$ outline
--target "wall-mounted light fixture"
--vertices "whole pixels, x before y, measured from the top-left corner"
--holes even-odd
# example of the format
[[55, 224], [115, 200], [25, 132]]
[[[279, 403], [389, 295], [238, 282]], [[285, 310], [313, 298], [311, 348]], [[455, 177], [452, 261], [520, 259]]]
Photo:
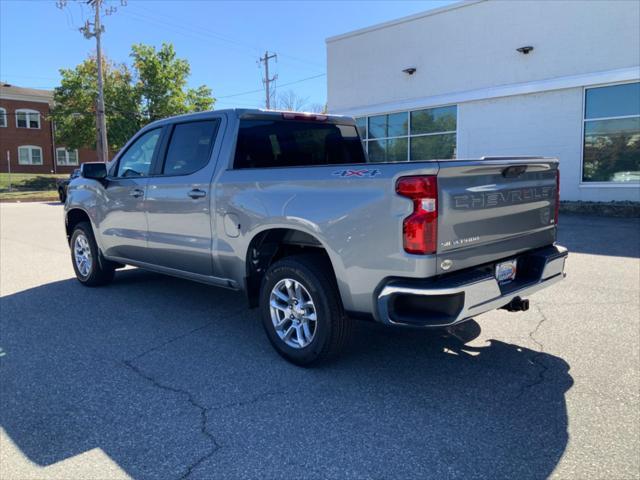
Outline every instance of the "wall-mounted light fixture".
[[413, 75], [417, 70], [415, 67], [409, 67], [402, 70], [403, 72], [409, 75]]
[[525, 46], [521, 47], [516, 49], [516, 50], [521, 53], [526, 55], [527, 54], [528, 54], [535, 49], [534, 48], [533, 46]]

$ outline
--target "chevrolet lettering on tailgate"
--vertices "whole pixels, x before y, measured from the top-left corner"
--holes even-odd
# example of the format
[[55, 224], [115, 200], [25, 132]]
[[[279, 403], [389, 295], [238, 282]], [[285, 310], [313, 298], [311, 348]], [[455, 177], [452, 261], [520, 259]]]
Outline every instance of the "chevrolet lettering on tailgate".
[[470, 189], [465, 190], [469, 193], [453, 195], [453, 208], [458, 209], [477, 209], [499, 207], [527, 203], [536, 201], [553, 199], [555, 196], [555, 186], [538, 186], [536, 187], [517, 188], [498, 191], [474, 191]]

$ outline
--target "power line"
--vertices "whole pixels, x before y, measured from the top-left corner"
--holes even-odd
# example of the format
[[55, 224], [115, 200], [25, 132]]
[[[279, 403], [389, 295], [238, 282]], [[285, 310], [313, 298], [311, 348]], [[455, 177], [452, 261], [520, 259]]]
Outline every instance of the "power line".
[[326, 76], [326, 73], [321, 73], [323, 74], [320, 74], [290, 82], [278, 85], [281, 87], [287, 86], [295, 84], [314, 79]]
[[250, 94], [255, 93], [261, 92], [264, 90], [262, 89], [254, 89], [256, 90], [252, 90], [224, 96], [218, 96], [217, 99], [222, 99], [236, 97]]
[[[191, 24], [187, 27], [182, 25], [173, 18], [168, 21], [163, 20], [160, 15], [152, 16], [145, 12], [144, 14], [137, 10], [135, 6], [131, 8], [125, 13], [138, 19], [150, 22], [178, 32], [178, 33], [199, 39], [206, 38], [211, 38], [240, 47], [256, 51], [256, 47], [235, 40], [208, 29]], [[265, 94], [269, 96], [269, 100], [265, 103], [270, 104], [275, 88], [270, 87], [277, 79], [277, 74], [271, 79], [268, 72], [262, 80], [265, 85]], [[263, 89], [255, 89], [217, 97], [217, 99], [232, 98], [261, 92]], [[292, 85], [300, 82], [322, 77], [327, 74], [322, 73], [291, 82], [280, 85], [278, 86], [283, 86]], [[318, 65], [291, 55], [285, 54], [278, 54], [296, 61], [313, 65], [317, 67]], [[260, 62], [264, 62], [264, 58], [262, 56]], [[265, 63], [265, 68], [268, 69], [268, 65]]]
[[[237, 48], [252, 48], [232, 41], [226, 40], [214, 35], [200, 31], [197, 27], [191, 26], [189, 27], [180, 25], [176, 22], [170, 22], [155, 18], [135, 12], [129, 11], [127, 15], [131, 16], [140, 21], [140, 20], [152, 23], [152, 24], [159, 25], [167, 29], [172, 30], [180, 34], [200, 40], [209, 40], [213, 39], [223, 41], [231, 44]], [[246, 54], [253, 57], [253, 54], [245, 53]]]
[[321, 65], [314, 62], [311, 62], [307, 60], [294, 56], [287, 54], [282, 54], [281, 52], [280, 56], [291, 59], [291, 60], [310, 65], [320, 69], [324, 70], [324, 66], [321, 66]]
[[[174, 18], [170, 18], [163, 15], [150, 16], [147, 12], [142, 13], [138, 10], [137, 12], [131, 10], [136, 10], [136, 7], [133, 7], [126, 13], [134, 15], [140, 19], [161, 24], [170, 29], [180, 28], [187, 31], [177, 32], [188, 35], [198, 34], [230, 44], [242, 48], [251, 50], [258, 53], [261, 50], [257, 46], [248, 44], [231, 38], [214, 31], [209, 28], [190, 23], [189, 25], [181, 24]], [[290, 59], [294, 61], [312, 66], [318, 69], [324, 70], [324, 67], [314, 62], [284, 53], [279, 53], [280, 56]], [[255, 54], [249, 54], [252, 56]]]
[[238, 40], [231, 38], [209, 29], [190, 22], [189, 25], [181, 24], [176, 21], [175, 17], [169, 17], [156, 13], [155, 16], [149, 15], [145, 9], [144, 14], [136, 7], [131, 7], [135, 10], [138, 10], [136, 14], [143, 17], [152, 20], [169, 22], [173, 26], [179, 26], [184, 27], [191, 31], [195, 28], [208, 35], [216, 38], [221, 41], [257, 51], [259, 50], [258, 48]]
[[[324, 74], [320, 74], [300, 79], [295, 81], [279, 84], [279, 87], [284, 87], [314, 79], [319, 78], [326, 76], [326, 74], [322, 73]], [[263, 89], [254, 89], [256, 90], [251, 90], [228, 95], [220, 96], [216, 97], [217, 100], [220, 99], [230, 98], [240, 96], [246, 95], [254, 93], [263, 92]]]

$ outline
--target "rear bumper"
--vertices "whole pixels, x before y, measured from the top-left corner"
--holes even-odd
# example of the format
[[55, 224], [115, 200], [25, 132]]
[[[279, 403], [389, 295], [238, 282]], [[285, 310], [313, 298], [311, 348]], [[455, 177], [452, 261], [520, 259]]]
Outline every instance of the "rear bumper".
[[554, 245], [517, 255], [518, 263], [518, 271], [515, 280], [505, 285], [500, 285], [494, 275], [495, 262], [464, 271], [441, 276], [436, 279], [421, 280], [393, 279], [383, 284], [377, 297], [377, 318], [384, 323], [394, 325], [406, 325], [424, 327], [440, 327], [453, 325], [483, 313], [505, 306], [515, 298], [527, 296], [561, 280], [565, 277], [564, 268], [568, 252], [566, 248]]

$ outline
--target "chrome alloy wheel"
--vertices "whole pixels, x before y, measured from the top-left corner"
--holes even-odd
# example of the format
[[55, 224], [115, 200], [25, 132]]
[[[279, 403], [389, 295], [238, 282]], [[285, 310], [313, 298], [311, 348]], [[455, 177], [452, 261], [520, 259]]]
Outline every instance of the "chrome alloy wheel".
[[285, 278], [277, 283], [273, 288], [270, 295], [270, 312], [273, 325], [277, 334], [288, 346], [298, 349], [306, 347], [314, 338], [317, 327], [317, 313], [312, 297], [304, 286], [296, 280]]
[[90, 274], [92, 266], [92, 256], [91, 251], [87, 237], [83, 233], [77, 234], [74, 244], [74, 257], [76, 266], [78, 270], [83, 277], [86, 277]]

